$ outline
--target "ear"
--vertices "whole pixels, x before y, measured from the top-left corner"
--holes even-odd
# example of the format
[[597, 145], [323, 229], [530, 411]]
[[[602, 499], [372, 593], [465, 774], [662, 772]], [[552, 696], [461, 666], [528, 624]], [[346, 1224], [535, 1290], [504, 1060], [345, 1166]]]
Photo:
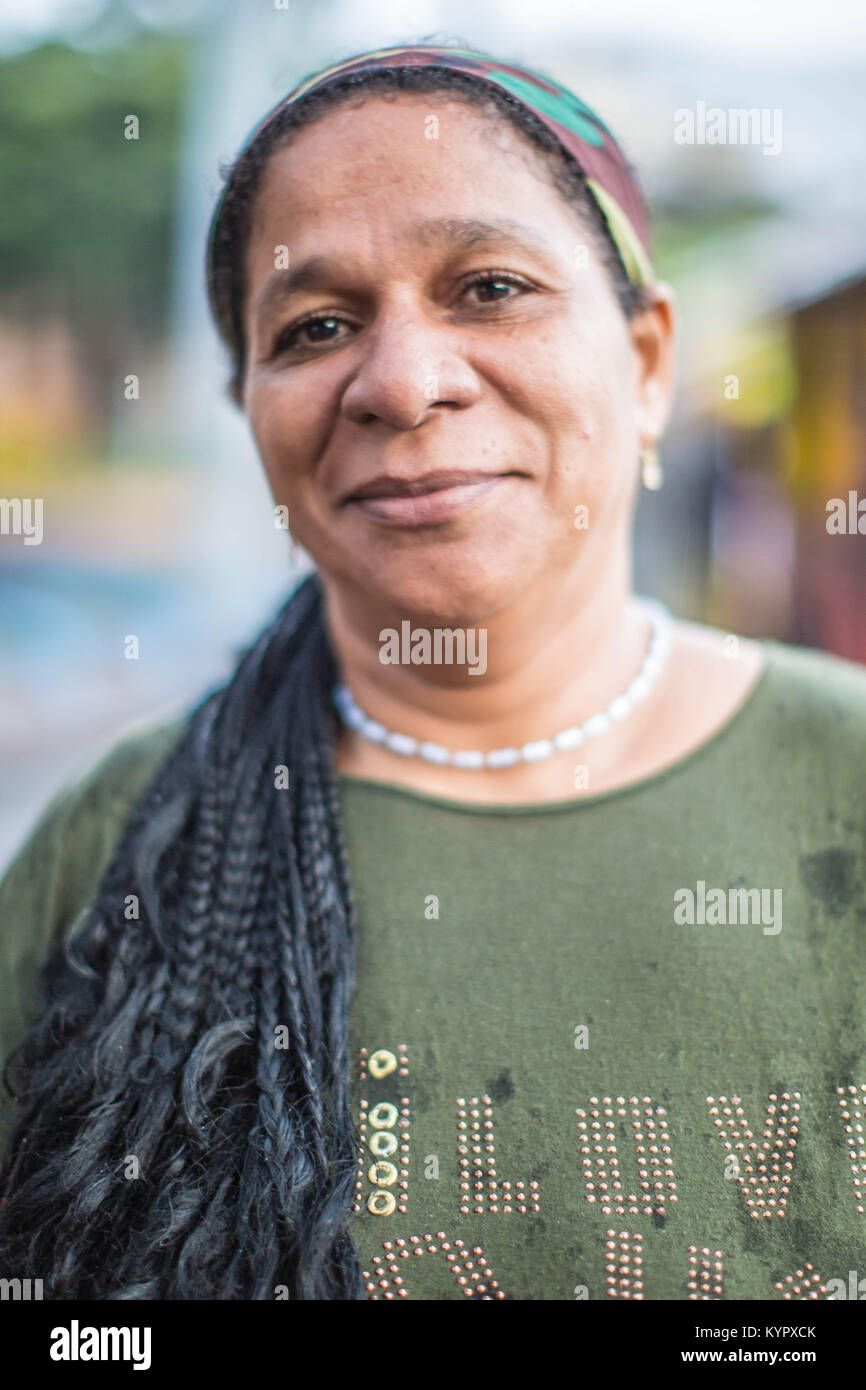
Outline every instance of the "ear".
[[676, 330], [676, 301], [672, 288], [664, 282], [657, 282], [646, 290], [646, 307], [636, 314], [629, 325], [637, 372], [635, 398], [636, 414], [635, 425], [637, 434], [642, 442], [656, 442], [664, 432], [670, 413], [673, 395]]

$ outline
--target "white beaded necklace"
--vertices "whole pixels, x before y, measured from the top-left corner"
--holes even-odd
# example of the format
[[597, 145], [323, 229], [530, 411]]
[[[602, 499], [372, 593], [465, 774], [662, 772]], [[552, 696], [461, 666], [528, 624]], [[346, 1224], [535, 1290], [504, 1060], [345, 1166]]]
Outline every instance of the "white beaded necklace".
[[503, 748], [485, 752], [478, 750], [452, 750], [432, 742], [421, 742], [408, 735], [391, 731], [365, 714], [357, 704], [347, 686], [341, 682], [336, 685], [333, 697], [335, 705], [345, 724], [368, 740], [403, 756], [418, 757], [432, 764], [451, 766], [468, 770], [509, 767], [520, 762], [533, 763], [573, 748], [606, 732], [614, 723], [623, 721], [648, 697], [662, 674], [670, 648], [672, 619], [666, 607], [656, 601], [643, 599], [652, 627], [649, 649], [638, 673], [623, 692], [612, 700], [604, 710], [589, 717], [580, 724], [563, 730], [552, 737], [524, 744], [521, 748]]

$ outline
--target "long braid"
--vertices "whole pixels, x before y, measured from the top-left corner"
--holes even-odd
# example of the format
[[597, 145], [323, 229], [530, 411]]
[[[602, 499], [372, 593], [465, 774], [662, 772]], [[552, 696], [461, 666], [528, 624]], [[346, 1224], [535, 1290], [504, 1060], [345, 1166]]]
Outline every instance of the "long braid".
[[[9, 1067], [23, 1110], [0, 1172], [0, 1270], [43, 1279], [48, 1298], [272, 1298], [279, 1284], [294, 1298], [362, 1298], [360, 1269], [348, 1232], [357, 1137], [349, 1106], [348, 1009], [354, 975], [354, 914], [339, 816], [329, 695], [335, 672], [324, 624], [320, 581], [309, 578], [241, 662], [231, 683], [202, 702], [133, 811], [87, 917], [67, 947], [55, 948], [42, 974], [46, 1008]], [[124, 905], [139, 900], [140, 920], [127, 920]]]

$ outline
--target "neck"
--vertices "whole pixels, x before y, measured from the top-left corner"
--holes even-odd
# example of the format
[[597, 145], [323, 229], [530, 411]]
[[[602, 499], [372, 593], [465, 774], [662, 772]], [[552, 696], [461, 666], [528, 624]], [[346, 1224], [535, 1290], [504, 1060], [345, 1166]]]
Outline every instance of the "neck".
[[[325, 578], [326, 615], [342, 678], [363, 710], [390, 729], [455, 749], [517, 746], [550, 735], [601, 710], [630, 683], [646, 654], [649, 635], [648, 619], [632, 595], [626, 546], [588, 589], [583, 574], [575, 573], [531, 587], [479, 626], [486, 631], [485, 669], [445, 664], [385, 664], [380, 658], [382, 632], [389, 628], [399, 634], [407, 621], [412, 631], [456, 627], [455, 621], [371, 604], [369, 596], [357, 594]], [[343, 735], [343, 770], [370, 771], [374, 757], [382, 775], [402, 776], [409, 761], [384, 750], [358, 748], [358, 735]], [[615, 756], [623, 735], [618, 731], [605, 737], [605, 756]], [[514, 783], [534, 776], [529, 769], [493, 773]], [[576, 755], [563, 754], [570, 770]], [[362, 762], [351, 756], [353, 745]]]

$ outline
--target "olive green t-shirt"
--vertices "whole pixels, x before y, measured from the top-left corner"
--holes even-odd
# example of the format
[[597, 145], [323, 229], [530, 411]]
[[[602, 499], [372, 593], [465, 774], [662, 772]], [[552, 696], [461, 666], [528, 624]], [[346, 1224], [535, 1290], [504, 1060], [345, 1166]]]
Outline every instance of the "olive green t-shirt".
[[[766, 642], [766, 666], [746, 701], [721, 730], [674, 766], [626, 787], [554, 804], [485, 807], [341, 775], [340, 796], [359, 921], [358, 980], [351, 1013], [354, 1101], [362, 1139], [352, 1231], [371, 1298], [647, 1299], [847, 1297], [852, 1272], [866, 1267], [866, 671], [831, 657]], [[178, 721], [123, 741], [91, 774], [56, 797], [0, 885], [0, 1042], [5, 1056], [33, 1016], [36, 974], [44, 954], [89, 902], [134, 800], [181, 730]]]

